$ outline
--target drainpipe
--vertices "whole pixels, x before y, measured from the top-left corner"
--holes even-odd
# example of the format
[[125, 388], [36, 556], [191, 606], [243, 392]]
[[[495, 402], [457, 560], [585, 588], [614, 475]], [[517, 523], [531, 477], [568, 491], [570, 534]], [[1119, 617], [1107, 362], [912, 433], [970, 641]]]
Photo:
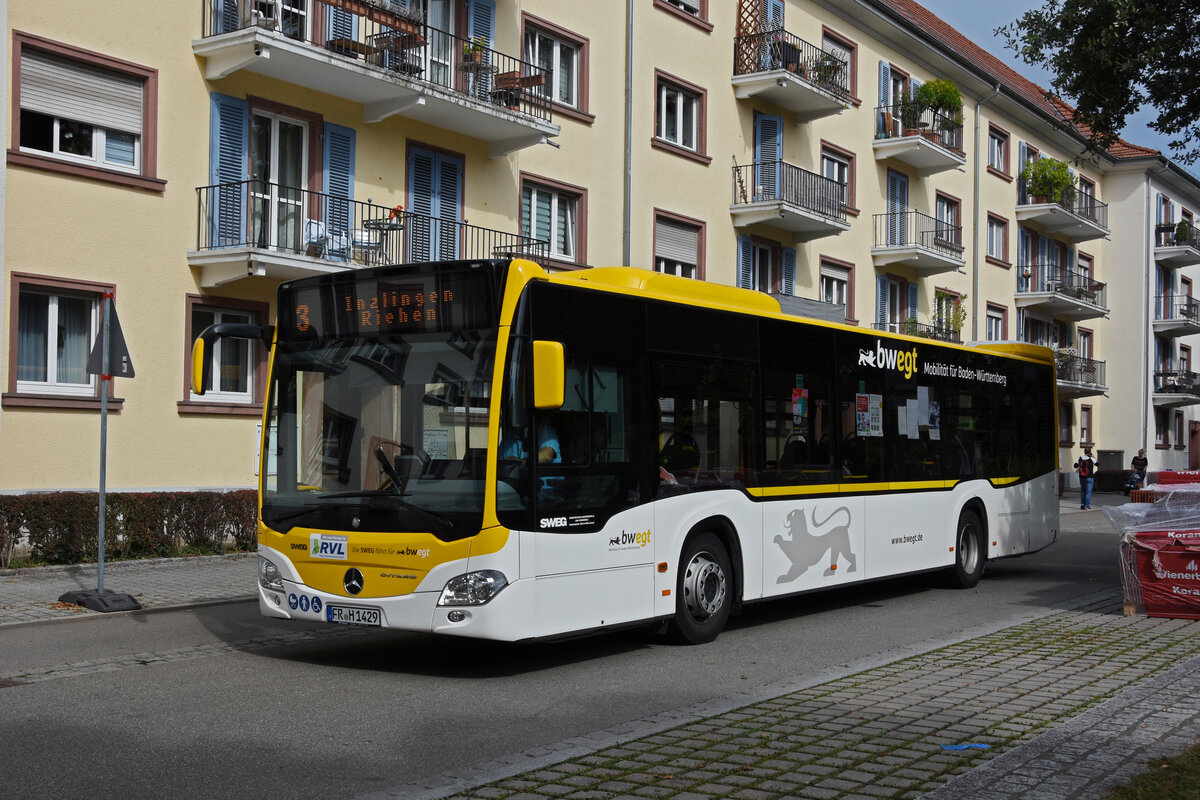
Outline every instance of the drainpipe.
[[633, 15], [634, 5], [633, 0], [627, 0], [625, 77], [625, 129], [623, 223], [622, 221], [623, 239], [622, 265], [631, 265], [631, 192], [632, 108], [633, 42]]
[[[0, 173], [0, 330], [5, 330], [8, 323], [4, 311], [9, 305], [5, 297], [5, 291], [8, 284], [5, 254], [6, 226], [7, 169]], [[10, 103], [9, 98], [9, 88], [7, 81], [0, 89], [0, 130], [7, 130], [9, 126]], [[0, 63], [9, 64], [9, 40], [6, 36], [0, 43]], [[0, 21], [7, 29], [8, 13], [8, 0], [0, 0]], [[10, 362], [9, 370], [15, 369], [16, 365]], [[4, 417], [0, 409], [0, 420]]]
[[977, 102], [974, 123], [974, 157], [973, 208], [975, 219], [973, 230], [973, 261], [972, 282], [971, 340], [979, 341], [978, 327], [980, 302], [979, 285], [980, 214], [981, 155], [980, 150], [981, 118], [980, 111], [985, 104], [996, 97], [1001, 92], [1001, 85], [997, 83], [992, 94]]

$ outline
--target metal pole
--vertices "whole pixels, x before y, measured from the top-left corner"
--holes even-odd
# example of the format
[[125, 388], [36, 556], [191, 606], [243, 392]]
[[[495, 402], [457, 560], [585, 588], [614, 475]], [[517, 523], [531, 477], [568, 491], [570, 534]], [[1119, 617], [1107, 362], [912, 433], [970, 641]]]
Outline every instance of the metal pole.
[[109, 382], [112, 378], [109, 371], [110, 324], [113, 294], [104, 292], [101, 367], [101, 422], [99, 487], [98, 566], [98, 594], [104, 594], [105, 521], [107, 423]]

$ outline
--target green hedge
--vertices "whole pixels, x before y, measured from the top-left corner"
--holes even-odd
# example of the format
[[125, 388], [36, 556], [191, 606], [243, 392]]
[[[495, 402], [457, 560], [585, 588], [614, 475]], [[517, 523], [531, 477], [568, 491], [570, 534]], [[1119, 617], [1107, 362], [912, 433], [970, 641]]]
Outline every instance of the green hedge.
[[[123, 492], [106, 494], [105, 559], [123, 559], [172, 556], [201, 553], [221, 554], [228, 538], [239, 551], [252, 551], [256, 543], [257, 494], [252, 490], [228, 492]], [[68, 564], [95, 561], [98, 548], [98, 492], [60, 492], [56, 493], [0, 496], [0, 568], [10, 566], [17, 540], [26, 535], [32, 561], [53, 564]]]

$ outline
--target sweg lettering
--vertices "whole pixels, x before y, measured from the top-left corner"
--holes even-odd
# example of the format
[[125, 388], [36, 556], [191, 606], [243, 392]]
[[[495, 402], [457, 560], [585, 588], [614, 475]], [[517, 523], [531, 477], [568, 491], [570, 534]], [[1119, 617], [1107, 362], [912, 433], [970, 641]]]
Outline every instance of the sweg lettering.
[[904, 351], [896, 349], [883, 347], [881, 340], [877, 340], [875, 351], [859, 349], [859, 366], [870, 366], [882, 369], [896, 369], [904, 374], [906, 379], [911, 378], [917, 367], [917, 351], [915, 347], [910, 351]]
[[540, 519], [540, 527], [544, 529], [552, 528], [567, 527], [568, 522], [566, 517], [548, 517]]

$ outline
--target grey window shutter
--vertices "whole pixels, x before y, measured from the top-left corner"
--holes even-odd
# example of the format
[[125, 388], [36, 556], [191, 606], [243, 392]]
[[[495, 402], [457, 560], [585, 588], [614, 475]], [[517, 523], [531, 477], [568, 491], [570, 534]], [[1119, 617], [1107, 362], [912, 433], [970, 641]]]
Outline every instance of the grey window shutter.
[[111, 129], [138, 134], [142, 134], [142, 115], [143, 81], [135, 78], [32, 50], [23, 50], [21, 60], [21, 108], [36, 112]]
[[694, 265], [698, 263], [699, 235], [698, 229], [670, 221], [660, 219], [655, 222], [655, 257]]

